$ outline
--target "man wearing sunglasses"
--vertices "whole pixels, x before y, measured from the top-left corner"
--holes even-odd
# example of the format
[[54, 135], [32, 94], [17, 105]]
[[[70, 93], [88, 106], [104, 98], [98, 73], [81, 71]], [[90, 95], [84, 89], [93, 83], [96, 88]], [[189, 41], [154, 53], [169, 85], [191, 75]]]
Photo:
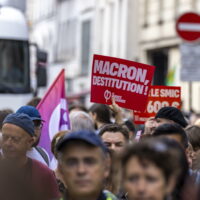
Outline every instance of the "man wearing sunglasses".
[[23, 113], [14, 113], [10, 114], [4, 119], [2, 129], [2, 149], [0, 163], [0, 199], [13, 200], [40, 200], [38, 199], [47, 200], [54, 199], [60, 196], [55, 176], [52, 170], [51, 170], [40, 162], [34, 159], [27, 157], [27, 152], [31, 147], [33, 143], [35, 131], [33, 122], [31, 118], [27, 115]]
[[38, 146], [40, 140], [41, 132], [43, 124], [44, 121], [43, 121], [39, 112], [35, 107], [31, 106], [22, 106], [15, 112], [18, 113], [23, 113], [28, 115], [32, 120], [34, 124], [34, 131], [35, 135], [34, 138], [34, 142], [30, 151], [27, 152], [27, 156], [33, 159], [37, 160], [41, 162], [47, 166], [49, 166], [49, 159], [48, 155], [44, 149]]

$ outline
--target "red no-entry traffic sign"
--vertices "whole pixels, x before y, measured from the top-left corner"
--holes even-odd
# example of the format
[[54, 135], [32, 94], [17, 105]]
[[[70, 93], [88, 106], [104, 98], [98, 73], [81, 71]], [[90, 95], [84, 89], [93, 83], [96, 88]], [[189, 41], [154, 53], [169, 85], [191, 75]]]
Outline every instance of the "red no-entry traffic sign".
[[199, 15], [195, 13], [189, 12], [191, 13], [186, 13], [179, 17], [179, 18], [176, 23], [176, 30], [179, 36], [183, 39], [191, 42], [196, 40], [200, 38], [200, 15]]

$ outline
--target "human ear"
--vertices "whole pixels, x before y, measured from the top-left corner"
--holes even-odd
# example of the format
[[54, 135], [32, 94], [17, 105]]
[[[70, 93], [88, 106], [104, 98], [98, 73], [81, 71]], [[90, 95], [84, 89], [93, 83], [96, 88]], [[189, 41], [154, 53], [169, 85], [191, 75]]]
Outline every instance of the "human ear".
[[35, 141], [34, 137], [29, 137], [28, 140], [28, 144], [30, 150], [33, 145]]

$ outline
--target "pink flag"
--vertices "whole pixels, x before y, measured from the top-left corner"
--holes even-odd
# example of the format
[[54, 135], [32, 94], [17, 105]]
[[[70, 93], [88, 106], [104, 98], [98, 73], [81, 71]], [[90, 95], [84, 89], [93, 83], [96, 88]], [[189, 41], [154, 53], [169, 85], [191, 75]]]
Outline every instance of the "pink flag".
[[41, 115], [43, 120], [45, 121], [43, 126], [39, 145], [47, 151], [51, 160], [52, 160], [53, 156], [52, 152], [51, 151], [51, 141], [56, 133], [59, 131], [64, 130], [70, 130], [69, 115], [67, 107], [67, 102], [65, 96], [65, 82], [64, 73], [65, 73], [64, 69], [63, 69], [53, 83], [37, 107]]

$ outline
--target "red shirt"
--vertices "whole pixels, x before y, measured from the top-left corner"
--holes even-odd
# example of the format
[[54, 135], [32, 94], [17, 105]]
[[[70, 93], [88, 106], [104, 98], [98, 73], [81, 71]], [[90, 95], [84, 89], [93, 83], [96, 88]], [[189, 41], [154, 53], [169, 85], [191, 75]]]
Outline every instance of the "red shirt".
[[13, 200], [51, 200], [60, 197], [60, 195], [54, 172], [44, 165], [38, 161], [29, 158], [27, 163], [23, 167], [17, 168], [13, 162], [7, 161], [3, 159], [0, 159], [0, 199]]
[[40, 162], [36, 160], [32, 159], [32, 177], [33, 183], [36, 189], [39, 193], [39, 196], [43, 195], [42, 196], [44, 200], [46, 199], [48, 200], [58, 198], [60, 195], [54, 172], [51, 170], [46, 166]]

